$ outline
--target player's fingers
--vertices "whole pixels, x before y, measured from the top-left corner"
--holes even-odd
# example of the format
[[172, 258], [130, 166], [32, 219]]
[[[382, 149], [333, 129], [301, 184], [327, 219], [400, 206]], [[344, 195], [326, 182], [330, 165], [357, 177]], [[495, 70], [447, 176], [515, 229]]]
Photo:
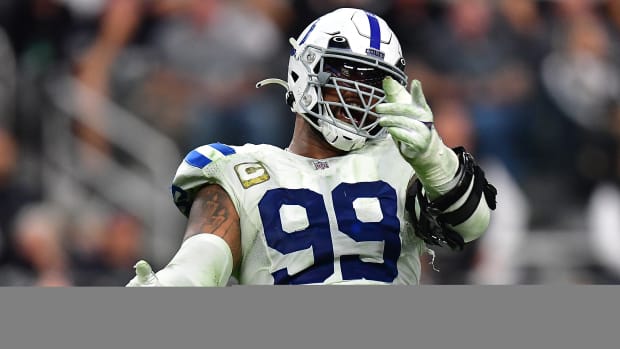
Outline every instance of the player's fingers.
[[141, 260], [136, 263], [134, 267], [136, 272], [137, 281], [143, 284], [147, 283], [153, 278], [154, 274], [151, 267], [148, 262], [144, 261], [145, 260]]
[[420, 107], [426, 109], [424, 110], [430, 111], [430, 108], [429, 108], [422, 90], [421, 82], [418, 80], [413, 79], [411, 83], [411, 88], [410, 93], [412, 97], [413, 102]]
[[409, 156], [415, 156], [415, 152], [416, 153], [423, 151], [428, 145], [428, 139], [430, 135], [428, 132], [424, 133], [423, 132], [419, 133], [413, 132], [409, 130], [396, 127], [387, 128], [387, 130], [395, 141], [399, 144], [399, 148], [403, 151], [407, 152]]
[[410, 93], [412, 97], [412, 100], [416, 103], [426, 103], [425, 98], [422, 92], [420, 80], [415, 79], [411, 81]]
[[420, 147], [421, 141], [418, 141], [420, 137], [414, 134], [410, 130], [397, 127], [386, 128], [388, 132], [392, 137], [392, 138], [400, 143], [404, 143], [409, 147], [416, 149]]
[[395, 127], [411, 130], [413, 132], [423, 132], [429, 130], [429, 124], [422, 121], [410, 117], [398, 115], [384, 115], [379, 120], [379, 125], [386, 128]]
[[392, 78], [388, 76], [383, 81], [383, 89], [386, 95], [386, 101], [392, 103], [411, 103], [411, 97], [405, 88], [405, 87]]
[[409, 103], [405, 104], [401, 103], [381, 103], [375, 107], [375, 111], [380, 114], [394, 115], [405, 116], [421, 120], [427, 118], [429, 113], [425, 110], [415, 105]]

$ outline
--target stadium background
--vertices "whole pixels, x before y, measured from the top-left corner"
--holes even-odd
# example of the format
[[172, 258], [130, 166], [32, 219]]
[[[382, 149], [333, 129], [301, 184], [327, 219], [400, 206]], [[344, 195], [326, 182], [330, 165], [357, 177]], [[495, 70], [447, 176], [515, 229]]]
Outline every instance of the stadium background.
[[498, 207], [486, 236], [461, 253], [438, 249], [437, 265], [441, 272], [426, 271], [424, 284], [617, 284], [620, 280], [620, 161], [620, 1], [614, 0], [464, 0], [460, 1], [396, 0], [370, 1], [202, 0], [2, 0], [0, 10], [0, 286], [123, 286], [133, 275], [132, 264], [143, 256], [161, 268], [180, 244], [185, 221], [170, 200], [169, 183], [183, 155], [195, 146], [219, 141], [227, 144], [264, 143], [287, 146], [294, 119], [285, 105], [282, 90], [275, 88], [254, 89], [255, 82], [266, 77], [285, 77], [289, 49], [287, 41], [322, 13], [341, 6], [362, 7], [384, 17], [399, 36], [406, 56], [408, 77], [421, 80], [441, 134], [449, 145], [465, 144], [475, 155], [499, 190]]

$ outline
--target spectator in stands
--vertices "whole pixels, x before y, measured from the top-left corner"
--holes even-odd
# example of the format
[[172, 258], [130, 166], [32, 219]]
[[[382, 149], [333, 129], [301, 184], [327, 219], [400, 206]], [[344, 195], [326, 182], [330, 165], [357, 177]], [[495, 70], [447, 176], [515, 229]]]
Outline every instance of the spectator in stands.
[[268, 14], [274, 15], [269, 2], [250, 1], [230, 2], [219, 0], [188, 0], [166, 11], [154, 9], [161, 14], [151, 29], [150, 49], [154, 52], [154, 64], [139, 91], [141, 95], [134, 99], [132, 109], [140, 111], [172, 135], [185, 150], [216, 139], [229, 143], [250, 142], [283, 145], [286, 141], [287, 130], [292, 127], [292, 120], [286, 116], [286, 111], [281, 105], [282, 95], [255, 89], [255, 83], [276, 65], [272, 62], [283, 48], [279, 46], [281, 30]]
[[608, 34], [600, 22], [593, 17], [587, 16], [564, 21], [559, 31], [554, 49], [543, 61], [541, 73], [544, 95], [548, 97], [547, 110], [556, 115], [557, 123], [563, 127], [562, 144], [555, 154], [555, 161], [562, 159], [563, 166], [558, 166], [560, 178], [566, 178], [567, 185], [573, 195], [568, 197], [579, 209], [590, 194], [592, 188], [596, 183], [608, 175], [612, 166], [610, 156], [613, 144], [610, 133], [609, 106], [620, 100], [620, 70], [612, 54], [611, 45]]
[[[19, 147], [12, 134], [4, 128], [0, 128], [0, 269], [10, 268], [23, 265], [23, 260], [14, 252], [13, 243], [14, 243], [11, 232], [17, 215], [23, 207], [37, 199], [37, 197], [33, 191], [18, 180]], [[3, 284], [2, 275], [0, 275], [0, 284]]]
[[136, 260], [143, 252], [143, 235], [142, 226], [137, 219], [125, 213], [109, 213], [105, 210], [92, 210], [86, 210], [86, 217], [80, 217], [76, 223], [70, 247], [76, 284], [80, 286], [116, 286], [125, 285], [127, 278], [134, 276], [132, 267]]
[[67, 225], [66, 215], [63, 210], [49, 203], [36, 203], [23, 208], [16, 219], [15, 226], [13, 230], [14, 242], [13, 247], [25, 262], [25, 266], [16, 268], [3, 275], [9, 279], [9, 285], [49, 287], [61, 287], [73, 285], [70, 267], [65, 249], [64, 242]]
[[[527, 237], [529, 218], [529, 203], [522, 189], [507, 170], [503, 163], [493, 158], [486, 158], [480, 161], [484, 164], [486, 176], [501, 188], [503, 199], [499, 202], [486, 234], [470, 246], [468, 250], [458, 254], [441, 249], [436, 250], [438, 273], [427, 272], [425, 283], [448, 284], [518, 284], [522, 279], [519, 268], [520, 256]], [[476, 156], [476, 132], [471, 115], [465, 103], [458, 98], [440, 98], [434, 104], [435, 124], [444, 141], [449, 146], [463, 145]]]

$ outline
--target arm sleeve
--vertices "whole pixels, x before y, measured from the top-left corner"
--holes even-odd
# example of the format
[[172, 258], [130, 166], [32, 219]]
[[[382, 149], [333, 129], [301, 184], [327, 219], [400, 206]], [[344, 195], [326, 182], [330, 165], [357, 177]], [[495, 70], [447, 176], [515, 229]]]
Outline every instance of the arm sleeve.
[[204, 233], [201, 233], [190, 237], [184, 241], [178, 251], [166, 267], [155, 274], [159, 282], [163, 286], [183, 287], [190, 286], [198, 286], [207, 287], [226, 286], [231, 275], [233, 264], [232, 254], [229, 246], [223, 239], [216, 235]]

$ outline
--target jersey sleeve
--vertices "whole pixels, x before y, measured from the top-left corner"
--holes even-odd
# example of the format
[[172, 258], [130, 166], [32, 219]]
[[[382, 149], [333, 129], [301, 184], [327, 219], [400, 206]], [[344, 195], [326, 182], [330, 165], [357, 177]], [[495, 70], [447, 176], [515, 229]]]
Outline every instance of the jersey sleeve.
[[173, 201], [176, 206], [185, 216], [189, 216], [189, 211], [196, 195], [197, 191], [202, 187], [208, 184], [218, 184], [222, 185], [224, 180], [222, 170], [227, 159], [237, 153], [235, 148], [221, 143], [214, 143], [198, 147], [187, 154], [179, 166], [172, 182], [171, 188]]

